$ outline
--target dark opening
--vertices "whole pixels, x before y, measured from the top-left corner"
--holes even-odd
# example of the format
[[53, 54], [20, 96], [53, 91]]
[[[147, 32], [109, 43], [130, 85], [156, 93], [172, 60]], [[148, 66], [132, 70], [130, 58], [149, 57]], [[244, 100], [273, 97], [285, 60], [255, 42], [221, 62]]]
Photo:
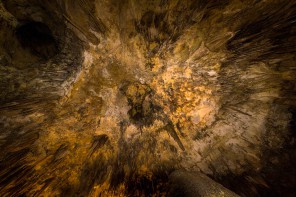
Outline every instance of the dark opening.
[[16, 29], [16, 35], [18, 39], [22, 46], [22, 47], [30, 49], [33, 54], [39, 57], [44, 59], [48, 59], [56, 55], [59, 51], [57, 42], [53, 36], [51, 31], [47, 25], [43, 23], [39, 22], [33, 22], [28, 22], [21, 26]]

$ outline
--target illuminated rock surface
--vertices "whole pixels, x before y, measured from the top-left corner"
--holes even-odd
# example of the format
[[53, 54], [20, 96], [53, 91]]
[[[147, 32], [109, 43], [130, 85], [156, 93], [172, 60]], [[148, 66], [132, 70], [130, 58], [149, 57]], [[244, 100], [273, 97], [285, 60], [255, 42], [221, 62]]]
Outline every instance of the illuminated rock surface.
[[296, 65], [295, 53], [296, 45], [296, 1], [266, 0], [233, 0], [217, 1], [153, 0], [149, 1], [121, 0], [4, 0], [0, 5], [0, 147], [0, 196], [165, 196], [169, 190], [169, 174], [175, 170], [200, 171], [241, 196], [295, 196], [296, 176], [295, 169]]

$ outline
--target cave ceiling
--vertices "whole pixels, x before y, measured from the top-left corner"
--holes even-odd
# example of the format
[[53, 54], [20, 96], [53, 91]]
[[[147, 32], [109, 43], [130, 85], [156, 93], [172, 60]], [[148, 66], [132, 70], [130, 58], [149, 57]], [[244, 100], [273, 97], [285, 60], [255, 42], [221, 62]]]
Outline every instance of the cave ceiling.
[[165, 196], [167, 192], [168, 175], [175, 170], [200, 171], [242, 196], [295, 196], [295, 174], [296, 63], [295, 55], [296, 43], [296, 1], [272, 0], [230, 0], [218, 1], [187, 0], [5, 0], [0, 2], [0, 186], [0, 196]]

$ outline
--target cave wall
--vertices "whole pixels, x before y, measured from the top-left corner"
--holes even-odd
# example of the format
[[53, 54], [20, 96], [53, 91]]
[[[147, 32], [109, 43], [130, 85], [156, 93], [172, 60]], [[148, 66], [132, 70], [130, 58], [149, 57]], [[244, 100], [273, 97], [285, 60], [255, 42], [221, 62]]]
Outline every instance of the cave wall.
[[97, 196], [120, 195], [133, 196], [166, 195], [168, 176], [173, 170], [180, 169], [203, 172], [230, 189], [243, 196], [295, 196], [295, 75], [295, 28], [296, 4], [292, 1], [269, 0], [263, 1], [254, 0], [200, 1], [156, 0], [150, 1], [118, 0], [79, 0], [75, 1], [7, 0], [0, 3], [0, 95], [0, 144], [1, 148], [0, 159], [0, 195], [5, 196], [35, 195], [56, 196]]

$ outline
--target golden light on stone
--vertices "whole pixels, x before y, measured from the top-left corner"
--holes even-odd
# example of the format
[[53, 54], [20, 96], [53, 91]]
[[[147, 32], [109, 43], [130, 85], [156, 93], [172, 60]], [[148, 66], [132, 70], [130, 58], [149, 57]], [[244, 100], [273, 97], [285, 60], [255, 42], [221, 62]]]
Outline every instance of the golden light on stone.
[[185, 196], [186, 192], [200, 196], [295, 196], [295, 90], [296, 71], [295, 66], [295, 29], [296, 1], [268, 0], [264, 1], [248, 0], [244, 1], [232, 0], [223, 1], [181, 0], [124, 1], [84, 0], [71, 1], [67, 0], [7, 0], [0, 3], [0, 170], [0, 196]]

